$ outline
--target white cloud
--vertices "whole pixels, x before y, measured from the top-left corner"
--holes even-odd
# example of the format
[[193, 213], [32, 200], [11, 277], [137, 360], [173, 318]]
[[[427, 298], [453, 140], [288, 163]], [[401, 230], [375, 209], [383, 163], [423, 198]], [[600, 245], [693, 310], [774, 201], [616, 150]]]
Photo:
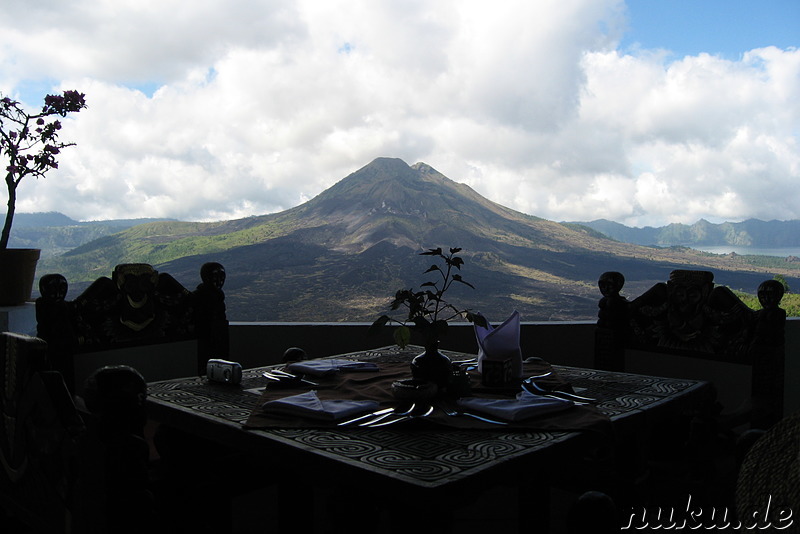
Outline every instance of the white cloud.
[[61, 168], [46, 179], [22, 184], [19, 211], [59, 210], [77, 218], [160, 216], [196, 220], [231, 218], [282, 210], [297, 205], [380, 155], [427, 162], [456, 181], [464, 181], [485, 196], [515, 209], [554, 220], [587, 220], [603, 217], [633, 224], [762, 218], [800, 218], [797, 136], [800, 119], [800, 51], [770, 47], [749, 51], [737, 62], [702, 53], [669, 63], [661, 53], [644, 50], [628, 56], [614, 49], [626, 21], [620, 0], [478, 1], [355, 1], [203, 0], [190, 4], [177, 0], [30, 2], [11, 0], [0, 6], [0, 90], [37, 106], [43, 90], [76, 88], [86, 93], [89, 108], [66, 122], [61, 138], [78, 143], [61, 155]]

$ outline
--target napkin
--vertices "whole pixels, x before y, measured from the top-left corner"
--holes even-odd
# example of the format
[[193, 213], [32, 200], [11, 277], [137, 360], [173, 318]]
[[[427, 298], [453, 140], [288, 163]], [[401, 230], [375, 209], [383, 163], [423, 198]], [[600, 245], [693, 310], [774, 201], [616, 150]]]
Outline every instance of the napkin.
[[331, 421], [336, 421], [379, 409], [379, 402], [370, 400], [347, 400], [343, 399], [325, 400], [319, 400], [315, 389], [307, 392], [266, 402], [261, 406], [266, 413], [296, 416]]
[[532, 394], [522, 389], [517, 395], [515, 399], [492, 399], [473, 397], [465, 397], [458, 400], [457, 405], [463, 409], [478, 412], [508, 421], [518, 421], [566, 409], [574, 405], [573, 401], [540, 396]]
[[287, 372], [306, 374], [316, 376], [326, 376], [341, 371], [379, 371], [378, 366], [372, 362], [362, 362], [339, 359], [318, 359], [295, 362], [286, 366]]
[[522, 353], [520, 347], [520, 314], [515, 310], [510, 317], [497, 327], [493, 327], [489, 324], [485, 327], [474, 324], [474, 330], [479, 347], [477, 363], [479, 372], [483, 373], [483, 361], [487, 359], [500, 361], [511, 358], [512, 362], [511, 373], [511, 379], [518, 379], [522, 377]]

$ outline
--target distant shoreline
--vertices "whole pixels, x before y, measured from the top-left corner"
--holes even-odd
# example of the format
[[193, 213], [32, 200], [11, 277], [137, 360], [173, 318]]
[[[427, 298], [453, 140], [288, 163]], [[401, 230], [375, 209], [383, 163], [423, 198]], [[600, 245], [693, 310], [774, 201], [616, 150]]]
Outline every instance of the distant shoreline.
[[729, 254], [733, 252], [739, 255], [757, 255], [772, 256], [784, 258], [791, 256], [800, 257], [800, 248], [793, 247], [783, 248], [766, 248], [728, 245], [721, 245], [719, 246], [692, 246], [691, 248], [705, 252], [724, 255]]

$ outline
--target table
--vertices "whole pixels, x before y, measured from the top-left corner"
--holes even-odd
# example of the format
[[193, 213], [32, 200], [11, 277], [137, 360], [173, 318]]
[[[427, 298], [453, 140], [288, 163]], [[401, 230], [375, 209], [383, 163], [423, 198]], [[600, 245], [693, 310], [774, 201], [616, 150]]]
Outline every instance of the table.
[[[400, 424], [377, 428], [286, 429], [282, 428], [255, 430], [242, 428], [260, 397], [246, 391], [266, 384], [260, 369], [244, 370], [241, 387], [211, 384], [199, 377], [149, 383], [147, 409], [151, 418], [252, 454], [254, 459], [292, 464], [305, 474], [324, 473], [375, 488], [384, 488], [392, 494], [412, 496], [416, 499], [429, 500], [468, 494], [499, 481], [529, 479], [532, 471], [585, 440], [581, 432], [565, 431], [525, 431], [504, 429], [458, 430], [447, 428], [407, 428]], [[554, 365], [553, 369], [571, 384], [577, 393], [598, 399], [597, 408], [609, 417], [616, 431], [623, 433], [647, 427], [665, 412], [677, 412], [709, 395], [710, 384], [697, 380], [664, 378]], [[410, 361], [420, 350], [383, 347], [334, 357], [362, 361], [390, 362]], [[473, 355], [442, 350], [453, 360], [467, 359]]]

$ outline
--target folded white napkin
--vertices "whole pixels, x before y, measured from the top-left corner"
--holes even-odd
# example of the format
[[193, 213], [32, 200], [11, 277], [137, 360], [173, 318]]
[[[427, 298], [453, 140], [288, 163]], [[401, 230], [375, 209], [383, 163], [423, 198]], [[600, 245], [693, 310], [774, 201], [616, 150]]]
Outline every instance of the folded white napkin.
[[508, 421], [519, 421], [533, 417], [559, 411], [571, 407], [574, 403], [569, 400], [538, 396], [523, 390], [517, 394], [516, 399], [490, 399], [474, 397], [463, 397], [457, 401], [457, 405], [463, 409], [478, 412]]
[[262, 408], [266, 413], [289, 415], [331, 421], [336, 421], [361, 414], [379, 410], [379, 402], [370, 400], [346, 400], [342, 399], [328, 400], [319, 400], [315, 389], [304, 393], [270, 401], [263, 404]]
[[323, 376], [332, 374], [341, 371], [379, 371], [378, 366], [372, 362], [362, 362], [339, 359], [315, 359], [290, 363], [286, 366], [287, 372], [305, 374], [316, 376]]
[[479, 348], [477, 363], [479, 372], [483, 372], [483, 361], [487, 359], [500, 361], [511, 358], [512, 362], [512, 379], [518, 379], [522, 377], [523, 366], [522, 361], [522, 353], [520, 347], [520, 314], [515, 310], [500, 326], [494, 327], [488, 324], [486, 328], [475, 324], [474, 329]]

